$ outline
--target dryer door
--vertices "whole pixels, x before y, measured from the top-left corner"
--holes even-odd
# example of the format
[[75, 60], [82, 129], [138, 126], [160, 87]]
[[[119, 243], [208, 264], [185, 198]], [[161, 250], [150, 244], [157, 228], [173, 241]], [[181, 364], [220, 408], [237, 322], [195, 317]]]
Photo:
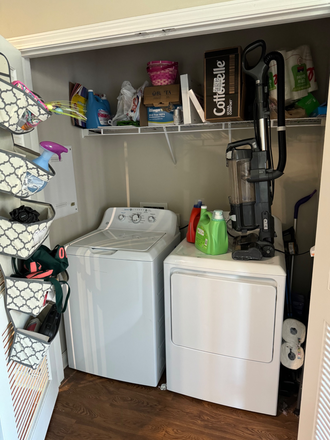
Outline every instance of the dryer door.
[[276, 303], [276, 283], [272, 280], [242, 277], [221, 276], [184, 272], [174, 272], [171, 277], [171, 310], [172, 342], [177, 345], [196, 350], [253, 361], [266, 362], [272, 362]]

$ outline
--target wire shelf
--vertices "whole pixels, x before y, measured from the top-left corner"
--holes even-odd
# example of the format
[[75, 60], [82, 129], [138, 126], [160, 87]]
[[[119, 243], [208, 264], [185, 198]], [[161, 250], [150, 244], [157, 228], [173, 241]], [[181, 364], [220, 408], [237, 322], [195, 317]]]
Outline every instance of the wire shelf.
[[[203, 123], [199, 124], [179, 125], [155, 126], [138, 127], [130, 126], [103, 126], [96, 129], [86, 129], [82, 130], [82, 136], [85, 137], [94, 136], [117, 135], [158, 134], [169, 134], [193, 132], [218, 131], [230, 130], [251, 129], [254, 125], [254, 121], [233, 121], [231, 122]], [[295, 119], [286, 119], [286, 127], [306, 127], [317, 126], [321, 127], [325, 126], [325, 118], [299, 118]], [[270, 123], [272, 128], [277, 128], [277, 120], [271, 120]]]

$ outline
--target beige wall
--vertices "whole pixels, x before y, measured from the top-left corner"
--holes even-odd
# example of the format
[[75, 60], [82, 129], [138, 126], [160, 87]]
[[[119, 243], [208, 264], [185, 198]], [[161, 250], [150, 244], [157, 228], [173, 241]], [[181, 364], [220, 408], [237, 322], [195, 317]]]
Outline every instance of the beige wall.
[[[140, 201], [167, 202], [170, 209], [181, 215], [181, 225], [187, 224], [194, 200], [202, 197], [210, 209], [228, 209], [228, 197], [229, 191], [228, 174], [225, 164], [225, 149], [228, 142], [228, 134], [224, 132], [196, 134], [184, 134], [170, 135], [178, 165], [172, 163], [165, 139], [163, 135], [114, 136], [82, 138], [80, 130], [71, 126], [69, 118], [54, 116], [39, 126], [40, 140], [51, 140], [72, 146], [78, 197], [79, 213], [53, 222], [51, 236], [54, 245], [58, 242], [65, 243], [97, 227], [106, 208], [110, 206], [123, 206], [127, 205], [125, 179], [124, 143], [127, 142], [131, 206], [138, 206]], [[299, 24], [292, 24], [191, 38], [142, 44], [31, 60], [34, 86], [34, 90], [47, 100], [68, 98], [68, 81], [79, 82], [99, 93], [106, 93], [114, 112], [122, 80], [130, 80], [136, 88], [148, 79], [145, 67], [149, 59], [176, 59], [179, 63], [181, 73], [186, 73], [203, 82], [203, 55], [205, 50], [238, 45], [244, 46], [249, 42], [262, 37], [266, 39], [268, 51], [280, 48], [294, 48], [307, 40], [299, 38]], [[288, 164], [283, 177], [277, 181], [273, 212], [282, 220], [285, 228], [291, 226], [293, 221], [293, 208], [296, 201], [319, 187], [324, 128], [291, 128], [287, 130]], [[319, 38], [328, 30], [329, 19], [306, 23], [310, 31], [308, 41], [311, 46], [320, 89], [316, 94], [321, 103], [325, 98], [327, 93], [328, 59], [323, 56], [329, 52], [329, 42]], [[299, 213], [298, 237], [301, 250], [309, 249], [314, 243], [318, 198], [314, 197], [309, 203], [302, 207]], [[304, 269], [296, 271], [300, 291], [307, 293], [309, 289], [312, 260], [307, 256], [297, 258], [297, 266]], [[235, 131], [232, 140], [253, 136], [252, 131]], [[273, 134], [274, 154], [276, 158], [276, 130]]]
[[[58, 0], [55, 2], [48, 0], [34, 0], [32, 4], [27, 5], [26, 1], [20, 0], [16, 0], [12, 2], [2, 0], [0, 3], [0, 27], [2, 36], [9, 38], [33, 34], [80, 26], [145, 15], [212, 4], [224, 2], [229, 0], [182, 0], [179, 2], [176, 0], [168, 0], [164, 2], [156, 1], [139, 1], [128, 0], [124, 2], [112, 1], [95, 2], [88, 0]], [[159, 26], [159, 22], [155, 25]]]

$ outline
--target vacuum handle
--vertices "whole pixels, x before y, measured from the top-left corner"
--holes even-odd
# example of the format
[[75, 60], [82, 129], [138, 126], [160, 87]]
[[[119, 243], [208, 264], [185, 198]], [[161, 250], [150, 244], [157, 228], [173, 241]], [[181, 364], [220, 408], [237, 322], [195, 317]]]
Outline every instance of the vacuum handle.
[[[268, 68], [264, 61], [264, 59], [266, 52], [266, 43], [262, 40], [257, 40], [246, 47], [243, 52], [242, 57], [242, 64], [243, 72], [249, 75], [256, 81], [258, 80], [262, 83], [264, 76], [265, 72], [265, 68], [269, 69]], [[258, 61], [254, 67], [250, 68], [247, 59], [247, 54], [259, 48], [262, 50], [261, 55]]]
[[243, 146], [249, 145], [253, 151], [257, 149], [257, 145], [256, 140], [255, 138], [248, 138], [250, 139], [240, 140], [235, 142], [229, 143], [226, 150], [226, 154], [230, 153], [230, 152], [238, 147]]

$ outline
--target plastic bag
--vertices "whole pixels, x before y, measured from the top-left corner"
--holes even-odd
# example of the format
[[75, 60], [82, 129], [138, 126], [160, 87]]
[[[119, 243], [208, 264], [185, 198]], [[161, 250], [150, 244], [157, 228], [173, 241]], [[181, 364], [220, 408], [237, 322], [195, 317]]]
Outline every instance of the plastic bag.
[[124, 81], [122, 84], [120, 94], [118, 97], [117, 112], [115, 116], [112, 120], [111, 125], [116, 126], [119, 121], [140, 121], [140, 106], [143, 95], [144, 89], [149, 84], [146, 80], [143, 85], [136, 90], [133, 87], [129, 81]]
[[[312, 92], [318, 89], [312, 57], [310, 49], [308, 45], [302, 45], [296, 49], [289, 51], [279, 51], [283, 55], [285, 62], [285, 104], [286, 106], [308, 95], [308, 93]], [[275, 61], [271, 61], [269, 65], [269, 87], [270, 97], [275, 100], [277, 100], [277, 66]]]

